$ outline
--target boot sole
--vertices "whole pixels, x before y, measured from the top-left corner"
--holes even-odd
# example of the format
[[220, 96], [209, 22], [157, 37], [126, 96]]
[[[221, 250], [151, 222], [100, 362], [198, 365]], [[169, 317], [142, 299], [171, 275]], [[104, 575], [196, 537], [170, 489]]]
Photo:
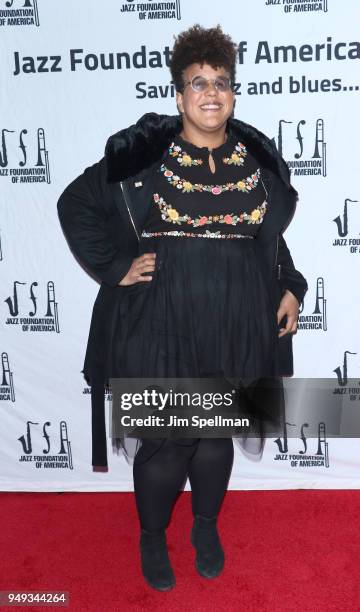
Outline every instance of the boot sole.
[[[208, 579], [212, 579], [218, 577], [222, 572], [224, 568], [224, 560], [222, 566], [218, 571], [216, 574], [213, 574], [209, 575], [203, 572], [199, 566], [198, 563], [197, 559], [195, 559], [195, 567], [197, 571], [200, 576]], [[191, 538], [190, 536], [191, 543], [195, 550], [196, 552], [196, 547], [193, 540], [193, 532], [191, 532]]]
[[145, 576], [143, 576], [145, 581], [151, 588], [161, 592], [164, 592], [172, 590], [175, 586], [176, 582], [174, 580], [174, 583], [166, 587], [160, 587], [156, 586], [149, 581]]

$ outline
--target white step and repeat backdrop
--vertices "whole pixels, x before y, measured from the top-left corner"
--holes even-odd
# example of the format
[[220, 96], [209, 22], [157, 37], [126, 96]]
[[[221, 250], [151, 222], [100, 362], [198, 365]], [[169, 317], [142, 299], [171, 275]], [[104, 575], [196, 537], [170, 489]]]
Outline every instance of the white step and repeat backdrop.
[[[346, 397], [349, 411], [360, 411], [360, 348], [358, 314], [360, 291], [358, 279], [360, 242], [359, 127], [360, 46], [358, 26], [360, 15], [358, 0], [222, 0], [221, 5], [203, 0], [180, 0], [165, 2], [126, 0], [61, 0], [0, 0], [0, 175], [1, 197], [0, 242], [0, 356], [0, 490], [132, 490], [132, 468], [122, 456], [113, 455], [109, 443], [109, 473], [91, 472], [90, 391], [81, 374], [91, 313], [98, 286], [79, 266], [68, 249], [58, 221], [56, 203], [64, 187], [87, 167], [102, 157], [107, 136], [134, 122], [146, 111], [176, 114], [175, 98], [167, 63], [175, 34], [196, 23], [209, 27], [220, 23], [239, 45], [236, 94], [236, 115], [272, 137], [292, 170], [293, 183], [301, 195], [294, 222], [285, 234], [296, 264], [310, 282], [294, 343], [295, 376], [333, 379], [334, 393]], [[287, 425], [292, 436], [267, 441], [262, 462], [250, 461], [237, 449], [230, 489], [324, 488], [360, 488], [360, 439], [326, 437], [326, 414], [319, 422], [319, 437], [306, 437], [307, 426], [301, 417]]]

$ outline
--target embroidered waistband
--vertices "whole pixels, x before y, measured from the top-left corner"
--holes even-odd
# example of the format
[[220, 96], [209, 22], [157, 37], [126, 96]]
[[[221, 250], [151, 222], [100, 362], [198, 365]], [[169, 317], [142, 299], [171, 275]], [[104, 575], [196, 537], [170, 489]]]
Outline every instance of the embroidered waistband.
[[234, 239], [245, 238], [252, 239], [255, 237], [252, 235], [236, 234], [221, 234], [220, 231], [215, 232], [211, 232], [208, 230], [204, 233], [187, 232], [179, 230], [170, 231], [146, 232], [144, 229], [141, 236], [147, 238], [161, 236], [191, 237], [194, 238], [206, 238], [229, 239]]

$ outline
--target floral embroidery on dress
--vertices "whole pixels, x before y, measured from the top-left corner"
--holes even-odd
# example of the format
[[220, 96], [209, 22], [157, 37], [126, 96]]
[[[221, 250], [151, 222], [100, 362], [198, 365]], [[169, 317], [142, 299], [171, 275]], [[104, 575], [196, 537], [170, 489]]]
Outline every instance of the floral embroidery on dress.
[[[183, 167], [198, 166], [203, 164], [203, 160], [199, 158], [192, 158], [180, 145], [176, 145], [173, 141], [169, 148], [169, 152], [170, 156], [176, 159], [179, 164]], [[239, 141], [235, 146], [235, 147], [230, 157], [224, 157], [222, 161], [226, 164], [240, 166], [244, 164], [244, 160], [247, 154], [247, 150], [245, 146]]]
[[184, 237], [205, 238], [228, 239], [236, 239], [243, 238], [254, 239], [254, 236], [245, 234], [240, 234], [236, 233], [230, 234], [221, 234], [220, 231], [212, 232], [207, 230], [203, 233], [186, 232], [182, 230], [175, 230], [166, 232], [164, 231], [148, 232], [144, 230], [140, 236], [147, 238], [155, 237], [160, 236], [175, 236]]
[[203, 164], [203, 159], [193, 159], [187, 152], [183, 151], [181, 147], [173, 142], [169, 148], [169, 152], [170, 156], [174, 157], [181, 166], [189, 167], [190, 166], [198, 166]]
[[192, 183], [188, 180], [182, 178], [175, 174], [162, 163], [160, 170], [171, 185], [180, 190], [181, 189], [183, 193], [190, 193], [195, 191], [200, 192], [209, 192], [216, 196], [228, 191], [240, 191], [244, 193], [248, 193], [257, 187], [260, 176], [260, 168], [258, 168], [254, 174], [236, 182], [229, 182], [223, 185], [208, 185], [200, 183]]
[[161, 218], [165, 221], [180, 225], [181, 223], [185, 223], [194, 227], [197, 227], [214, 223], [223, 223], [229, 225], [236, 225], [245, 222], [248, 224], [258, 224], [262, 223], [263, 218], [266, 212], [267, 202], [265, 201], [249, 213], [245, 212], [238, 214], [231, 213], [225, 214], [205, 216], [206, 215], [199, 215], [193, 219], [188, 214], [180, 215], [180, 213], [163, 199], [159, 194], [155, 193], [153, 197], [161, 212]]
[[230, 157], [224, 157], [222, 161], [223, 161], [224, 164], [240, 166], [244, 164], [244, 160], [247, 154], [247, 150], [245, 146], [242, 143], [238, 142], [233, 152]]

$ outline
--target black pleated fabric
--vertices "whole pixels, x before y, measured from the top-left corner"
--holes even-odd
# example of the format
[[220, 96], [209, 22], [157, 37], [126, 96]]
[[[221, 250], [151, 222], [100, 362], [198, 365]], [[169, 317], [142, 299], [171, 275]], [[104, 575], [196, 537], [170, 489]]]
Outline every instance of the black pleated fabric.
[[125, 377], [216, 377], [252, 379], [277, 375], [277, 327], [275, 306], [271, 302], [257, 260], [253, 240], [248, 238], [228, 240], [216, 239], [184, 239], [180, 237], [143, 238], [141, 248], [142, 252], [156, 252], [156, 269], [150, 282], [140, 282], [126, 288], [121, 305], [119, 334], [114, 345], [116, 352], [114, 363], [118, 364], [118, 375]]
[[[283, 422], [284, 404], [282, 381], [278, 371], [278, 351], [276, 309], [270, 298], [258, 263], [253, 239], [207, 239], [171, 237], [143, 238], [141, 245], [142, 252], [156, 252], [156, 269], [150, 282], [141, 282], [126, 288], [120, 306], [118, 334], [113, 340], [113, 362], [117, 364], [115, 376], [133, 378], [224, 378], [241, 391], [238, 404], [239, 416], [250, 418], [250, 429], [238, 438], [242, 448], [253, 454], [261, 453], [265, 437], [271, 433], [278, 436]], [[127, 450], [126, 440], [116, 440], [114, 446]]]

